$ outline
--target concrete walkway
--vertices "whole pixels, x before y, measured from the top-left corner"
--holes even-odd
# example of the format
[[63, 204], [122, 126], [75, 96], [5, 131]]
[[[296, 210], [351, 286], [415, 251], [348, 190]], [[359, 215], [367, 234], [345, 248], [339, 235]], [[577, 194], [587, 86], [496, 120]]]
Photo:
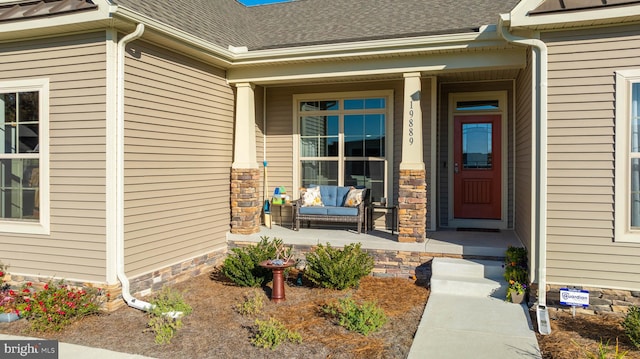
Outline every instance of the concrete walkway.
[[502, 277], [502, 263], [494, 261], [468, 260], [447, 258], [434, 258], [432, 265], [431, 293], [408, 357], [410, 359], [427, 359], [468, 358], [483, 359], [542, 358], [526, 304], [521, 305], [505, 302], [506, 283]]

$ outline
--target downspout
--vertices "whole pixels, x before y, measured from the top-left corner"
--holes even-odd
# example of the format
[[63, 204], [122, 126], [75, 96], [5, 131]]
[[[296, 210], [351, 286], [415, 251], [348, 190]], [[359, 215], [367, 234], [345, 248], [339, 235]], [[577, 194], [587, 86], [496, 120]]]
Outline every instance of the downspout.
[[130, 294], [130, 288], [129, 281], [125, 273], [124, 262], [125, 262], [124, 249], [124, 97], [124, 79], [125, 71], [124, 66], [126, 45], [130, 42], [141, 37], [145, 29], [144, 24], [139, 23], [135, 31], [120, 39], [117, 46], [117, 86], [116, 90], [117, 94], [116, 143], [116, 220], [116, 264], [117, 276], [121, 283], [122, 287], [122, 297], [128, 305], [134, 308], [147, 311], [153, 306], [151, 304], [135, 298]]
[[534, 238], [537, 245], [538, 264], [537, 268], [538, 290], [538, 310], [546, 310], [546, 274], [547, 268], [546, 261], [547, 203], [547, 110], [548, 52], [546, 44], [538, 39], [521, 37], [510, 34], [504, 22], [510, 23], [510, 14], [501, 14], [498, 29], [500, 36], [508, 42], [522, 46], [531, 46], [537, 49], [538, 55], [534, 60], [534, 69], [537, 73], [532, 77], [536, 84], [533, 92], [535, 117], [536, 121], [533, 133], [534, 137], [536, 158], [534, 166], [537, 170], [535, 176], [534, 194], [535, 232]]

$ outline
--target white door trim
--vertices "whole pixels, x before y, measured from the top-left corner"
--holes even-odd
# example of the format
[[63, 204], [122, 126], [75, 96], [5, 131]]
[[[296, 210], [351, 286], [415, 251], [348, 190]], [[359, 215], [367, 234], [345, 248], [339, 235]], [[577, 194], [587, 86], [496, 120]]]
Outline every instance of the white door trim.
[[[508, 101], [507, 91], [460, 92], [449, 94], [448, 105], [448, 163], [453, 165], [454, 159], [453, 147], [454, 115], [470, 115], [495, 114], [501, 115], [502, 131], [502, 148], [501, 175], [502, 179], [501, 200], [501, 220], [468, 219], [456, 219], [454, 216], [454, 183], [453, 184], [454, 169], [452, 165], [447, 166], [448, 180], [447, 187], [448, 185], [448, 227], [490, 228], [507, 229], [508, 225], [508, 124], [509, 120], [508, 115]], [[469, 111], [457, 111], [455, 106], [458, 101], [474, 101], [476, 100], [498, 100], [498, 109]]]

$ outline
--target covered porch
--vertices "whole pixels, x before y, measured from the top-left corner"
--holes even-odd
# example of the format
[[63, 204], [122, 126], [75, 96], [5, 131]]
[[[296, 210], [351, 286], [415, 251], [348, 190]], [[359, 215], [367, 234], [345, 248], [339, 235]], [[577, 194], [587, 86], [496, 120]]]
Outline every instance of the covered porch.
[[320, 228], [302, 228], [298, 231], [291, 230], [287, 223], [283, 226], [273, 224], [271, 228], [261, 226], [259, 232], [250, 235], [227, 233], [227, 242], [231, 244], [257, 243], [263, 236], [282, 239], [285, 244], [296, 247], [330, 243], [333, 247], [341, 247], [353, 243], [361, 243], [363, 249], [374, 251], [410, 252], [432, 257], [447, 257], [496, 259], [504, 257], [505, 250], [510, 246], [522, 247], [523, 245], [513, 230], [503, 230], [495, 232], [487, 231], [476, 231], [442, 230], [427, 232], [425, 242], [397, 242], [397, 234], [393, 234], [388, 230], [380, 230], [376, 229], [359, 234], [354, 229]]
[[[493, 28], [487, 27], [462, 42], [475, 44], [474, 51], [445, 51], [434, 56], [429, 51], [405, 54], [407, 67], [391, 60], [383, 70], [370, 68], [371, 64], [353, 58], [351, 66], [362, 70], [357, 73], [337, 71], [332, 62], [304, 63], [294, 74], [275, 63], [269, 77], [248, 70], [233, 72], [230, 82], [236, 86], [236, 118], [234, 160], [232, 171], [232, 224], [226, 240], [231, 248], [258, 242], [261, 237], [279, 238], [304, 254], [316, 245], [329, 243], [336, 248], [358, 242], [375, 257], [377, 274], [401, 276], [415, 274], [428, 267], [434, 257], [501, 259], [509, 246], [530, 248], [531, 202], [530, 112], [526, 104], [531, 81], [526, 75], [527, 49], [508, 45]], [[300, 198], [300, 189], [312, 185], [362, 186], [369, 188], [373, 230], [360, 234], [351, 227], [340, 226], [291, 229], [292, 211], [289, 205], [272, 208], [272, 215], [279, 224], [268, 228], [261, 224], [262, 203], [271, 199], [275, 188], [286, 188], [291, 201]]]

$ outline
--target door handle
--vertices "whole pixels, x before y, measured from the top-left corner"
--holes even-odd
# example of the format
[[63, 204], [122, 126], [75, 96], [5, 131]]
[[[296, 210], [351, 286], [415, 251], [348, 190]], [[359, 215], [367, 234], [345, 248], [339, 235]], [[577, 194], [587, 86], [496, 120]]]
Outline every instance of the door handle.
[[459, 173], [459, 165], [456, 161], [456, 163], [454, 163], [454, 172], [455, 174]]

